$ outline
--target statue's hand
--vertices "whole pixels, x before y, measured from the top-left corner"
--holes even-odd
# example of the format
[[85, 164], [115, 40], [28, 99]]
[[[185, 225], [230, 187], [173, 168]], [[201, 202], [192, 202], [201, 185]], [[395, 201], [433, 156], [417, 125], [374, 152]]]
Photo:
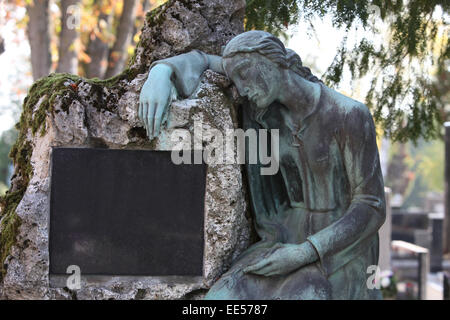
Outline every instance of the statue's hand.
[[149, 75], [140, 93], [138, 117], [143, 122], [147, 132], [148, 137], [151, 139], [159, 135], [162, 123], [167, 120], [169, 106], [173, 98], [176, 97], [176, 91], [171, 79], [172, 70], [168, 65], [162, 64], [157, 64], [150, 70]]
[[264, 257], [260, 261], [245, 268], [242, 272], [268, 276], [283, 275], [291, 272], [305, 265], [312, 263], [318, 259], [318, 255], [312, 245], [307, 241], [299, 245], [297, 244], [278, 244]]

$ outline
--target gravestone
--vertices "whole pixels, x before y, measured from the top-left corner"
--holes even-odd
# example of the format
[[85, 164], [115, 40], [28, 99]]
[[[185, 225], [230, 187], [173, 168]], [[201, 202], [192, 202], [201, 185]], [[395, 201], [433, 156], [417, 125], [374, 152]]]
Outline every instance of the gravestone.
[[202, 117], [204, 129], [216, 129], [221, 132], [238, 127], [235, 108], [238, 104], [229, 81], [224, 77], [208, 71], [194, 94], [184, 100], [174, 102], [171, 107], [168, 128], [163, 131], [160, 139], [149, 141], [142, 123], [137, 116], [139, 95], [150, 66], [154, 61], [185, 52], [195, 48], [213, 54], [219, 54], [222, 46], [243, 30], [245, 0], [222, 1], [185, 0], [167, 2], [146, 16], [139, 43], [127, 69], [119, 75], [109, 80], [88, 79], [66, 74], [53, 74], [38, 81], [30, 90], [24, 104], [19, 128], [19, 137], [14, 149], [14, 174], [11, 181], [11, 192], [3, 203], [4, 210], [0, 222], [0, 235], [8, 240], [0, 243], [0, 299], [176, 299], [200, 297], [230, 266], [232, 262], [247, 248], [252, 240], [251, 226], [252, 222], [248, 209], [241, 165], [236, 164], [224, 165], [208, 165], [206, 175], [206, 191], [204, 195], [204, 230], [203, 277], [157, 276], [109, 276], [81, 277], [81, 290], [72, 291], [64, 288], [69, 275], [60, 275], [61, 281], [51, 282], [49, 242], [50, 210], [50, 164], [52, 147], [99, 148], [129, 150], [171, 150], [169, 145], [163, 141], [177, 127], [193, 132], [193, 121]]
[[[171, 133], [178, 128], [184, 128], [193, 134], [195, 121], [203, 119], [203, 130], [213, 128], [223, 132], [237, 125], [232, 103], [223, 93], [223, 86], [227, 86], [225, 78], [211, 72], [207, 72], [196, 92], [188, 99], [172, 102], [168, 128], [164, 129], [159, 138], [149, 142], [137, 116], [137, 105], [139, 92], [146, 74], [140, 76], [129, 84], [126, 93], [118, 103], [117, 109], [111, 112], [95, 108], [91, 105], [91, 84], [83, 82], [78, 85], [79, 100], [74, 100], [65, 112], [63, 98], [57, 98], [53, 107], [56, 112], [47, 115], [45, 134], [27, 135], [27, 141], [32, 147], [30, 162], [32, 177], [24, 195], [15, 211], [21, 222], [15, 244], [5, 262], [7, 269], [0, 291], [0, 299], [108, 299], [175, 299], [200, 297], [248, 246], [251, 240], [251, 220], [249, 216], [241, 168], [238, 164], [208, 165], [206, 169], [205, 193], [196, 199], [204, 199], [204, 223], [203, 234], [204, 240], [202, 270], [202, 276], [184, 275], [159, 275], [129, 271], [110, 275], [84, 274], [85, 270], [81, 268], [81, 289], [73, 291], [65, 289], [69, 274], [53, 274], [50, 266], [51, 252], [49, 235], [51, 186], [51, 151], [58, 147], [95, 148], [102, 147], [111, 152], [146, 152], [171, 150], [169, 139]], [[205, 142], [206, 148], [212, 142]]]
[[430, 248], [430, 268], [431, 272], [438, 272], [442, 271], [443, 251], [443, 223], [444, 215], [441, 211], [441, 213], [430, 213], [429, 215], [431, 227], [432, 235], [431, 243]]
[[50, 217], [50, 274], [66, 274], [67, 266], [78, 265], [83, 275], [93, 275], [202, 276], [203, 270], [203, 231], [206, 172], [206, 165], [182, 164], [178, 165], [172, 164], [170, 152], [162, 151], [89, 149], [85, 148], [54, 148], [52, 154]]

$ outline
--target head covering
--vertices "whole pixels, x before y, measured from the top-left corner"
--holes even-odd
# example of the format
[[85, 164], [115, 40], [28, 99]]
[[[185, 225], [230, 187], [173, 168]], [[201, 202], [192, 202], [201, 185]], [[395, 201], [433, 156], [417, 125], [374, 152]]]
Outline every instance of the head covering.
[[269, 44], [275, 42], [278, 48], [275, 53], [286, 55], [286, 50], [282, 42], [278, 38], [267, 32], [259, 30], [253, 30], [251, 31], [245, 32], [238, 35], [229, 41], [225, 47], [222, 54], [223, 58], [231, 57], [237, 53], [258, 52], [265, 48]]

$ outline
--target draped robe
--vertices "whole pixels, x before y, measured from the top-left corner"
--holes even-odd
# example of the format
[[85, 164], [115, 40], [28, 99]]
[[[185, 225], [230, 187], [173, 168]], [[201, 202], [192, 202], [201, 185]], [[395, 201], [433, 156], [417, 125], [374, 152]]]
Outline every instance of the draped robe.
[[[286, 107], [274, 101], [261, 115], [251, 104], [243, 106], [243, 129], [279, 129], [280, 143], [279, 159], [280, 171], [274, 175], [260, 175], [261, 164], [246, 164], [251, 206], [255, 220], [255, 228], [260, 240], [240, 255], [230, 268], [209, 290], [206, 299], [381, 299], [380, 291], [367, 284], [369, 266], [378, 264], [378, 231], [385, 219], [384, 187], [376, 141], [375, 127], [371, 114], [365, 105], [333, 90], [320, 83], [320, 98], [316, 107], [298, 123], [294, 123]], [[309, 240], [320, 258], [315, 262], [282, 276], [265, 276], [243, 273], [242, 269], [260, 259], [277, 243], [290, 243], [299, 244]], [[181, 97], [188, 97], [198, 86], [202, 72], [208, 68], [208, 58], [203, 52], [195, 51], [155, 62], [152, 66], [162, 62], [172, 68], [172, 81]]]

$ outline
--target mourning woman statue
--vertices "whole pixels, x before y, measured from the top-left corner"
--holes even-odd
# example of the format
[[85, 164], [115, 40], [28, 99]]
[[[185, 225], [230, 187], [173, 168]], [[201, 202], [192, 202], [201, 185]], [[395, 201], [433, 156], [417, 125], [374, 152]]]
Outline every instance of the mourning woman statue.
[[383, 180], [380, 168], [374, 123], [370, 113], [366, 106], [327, 87], [304, 67], [299, 56], [292, 51], [285, 48], [281, 41], [269, 33], [261, 31], [249, 31], [236, 36], [226, 46], [221, 57], [195, 51], [158, 61], [153, 64], [140, 95], [139, 116], [144, 123], [150, 138], [157, 137], [174, 93], [185, 98], [191, 95], [199, 83], [201, 74], [207, 69], [226, 75], [235, 85], [240, 95], [249, 99], [243, 108], [243, 129], [254, 128], [279, 129], [279, 172], [275, 175], [260, 175], [261, 164], [246, 164], [252, 209], [255, 216], [255, 228], [261, 240], [248, 248], [209, 290], [205, 299], [380, 299], [382, 294], [369, 283], [368, 267], [378, 263], [378, 230], [385, 220], [385, 205]]

